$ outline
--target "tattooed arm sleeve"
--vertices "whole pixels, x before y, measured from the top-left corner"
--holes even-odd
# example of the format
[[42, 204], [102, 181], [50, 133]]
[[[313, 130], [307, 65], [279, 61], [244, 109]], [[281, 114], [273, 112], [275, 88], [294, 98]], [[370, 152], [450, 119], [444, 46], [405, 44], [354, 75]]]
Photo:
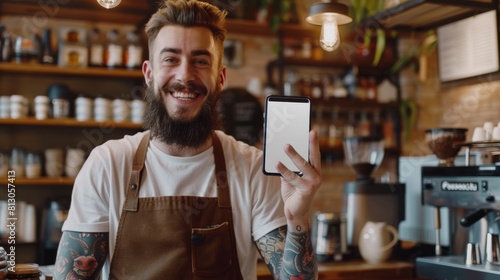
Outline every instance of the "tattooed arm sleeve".
[[262, 257], [275, 279], [315, 279], [317, 272], [317, 265], [316, 261], [310, 240], [310, 233], [306, 231], [304, 232], [289, 232], [287, 235], [287, 227], [284, 226], [270, 232], [258, 240], [256, 244]]
[[100, 272], [107, 257], [108, 251], [108, 241], [109, 237], [108, 233], [85, 233], [64, 231], [59, 244], [55, 266], [54, 275], [54, 280], [73, 279], [86, 279], [84, 280], [98, 279]]

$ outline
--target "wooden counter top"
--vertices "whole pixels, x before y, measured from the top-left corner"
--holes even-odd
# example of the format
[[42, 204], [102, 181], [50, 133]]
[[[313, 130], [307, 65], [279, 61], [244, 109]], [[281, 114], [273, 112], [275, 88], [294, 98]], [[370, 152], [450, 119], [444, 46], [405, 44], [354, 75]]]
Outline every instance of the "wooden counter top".
[[[354, 260], [356, 261], [336, 262], [331, 262], [319, 263], [318, 269], [319, 273], [319, 280], [383, 280], [396, 279], [401, 280], [418, 279], [415, 275], [415, 268], [413, 264], [407, 262], [393, 261], [381, 264], [373, 265], [360, 260]], [[259, 262], [257, 266], [257, 275], [259, 280], [271, 280], [273, 279], [265, 263]]]

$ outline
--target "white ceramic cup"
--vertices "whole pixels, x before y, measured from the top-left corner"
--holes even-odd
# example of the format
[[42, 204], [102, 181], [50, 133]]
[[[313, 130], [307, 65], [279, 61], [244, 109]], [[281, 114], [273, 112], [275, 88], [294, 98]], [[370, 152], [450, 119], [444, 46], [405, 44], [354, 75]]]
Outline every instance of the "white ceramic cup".
[[483, 125], [483, 127], [486, 132], [486, 141], [491, 140], [491, 136], [493, 131], [494, 126], [493, 122], [485, 122]]
[[63, 173], [64, 169], [64, 150], [59, 148], [52, 148], [50, 149], [46, 149], [45, 152], [45, 171], [47, 176], [50, 177], [61, 177]]
[[476, 127], [473, 132], [472, 139], [473, 142], [478, 142], [487, 141], [486, 130], [482, 127]]
[[497, 127], [494, 127], [492, 132], [491, 139], [491, 140], [496, 141], [500, 141], [500, 127], [496, 126]]
[[85, 152], [81, 149], [71, 148], [66, 150], [65, 172], [66, 176], [73, 178], [75, 178], [80, 170], [84, 162], [85, 158]]

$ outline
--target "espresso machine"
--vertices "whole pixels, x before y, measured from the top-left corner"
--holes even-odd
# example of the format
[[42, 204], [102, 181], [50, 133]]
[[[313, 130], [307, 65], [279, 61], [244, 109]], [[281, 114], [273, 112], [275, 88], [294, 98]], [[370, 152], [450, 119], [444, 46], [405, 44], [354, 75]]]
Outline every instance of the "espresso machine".
[[405, 184], [395, 183], [378, 182], [371, 176], [380, 165], [384, 156], [384, 145], [383, 138], [378, 136], [354, 136], [344, 138], [343, 145], [346, 162], [356, 174], [356, 180], [344, 183], [344, 201], [343, 210], [346, 220], [347, 244], [354, 258], [359, 253], [358, 246], [358, 242], [361, 231], [366, 222], [370, 221], [375, 222], [384, 222], [397, 228], [399, 224], [405, 217]]
[[[425, 166], [421, 167], [422, 184], [421, 201], [423, 205], [433, 206], [436, 210], [434, 220], [425, 222], [434, 222], [436, 231], [436, 245], [435, 256], [416, 258], [416, 270], [419, 277], [439, 280], [452, 279], [456, 280], [475, 279], [500, 279], [500, 255], [499, 240], [500, 228], [498, 224], [500, 217], [500, 164], [470, 165], [470, 152], [474, 149], [500, 149], [500, 142], [465, 142], [466, 129], [449, 129], [434, 129], [426, 131], [426, 141], [433, 152], [441, 161], [437, 166]], [[441, 227], [440, 208], [446, 208], [449, 212], [447, 223], [449, 230], [449, 248], [440, 248], [439, 231]], [[465, 148], [466, 166], [454, 166], [453, 159], [462, 148]]]

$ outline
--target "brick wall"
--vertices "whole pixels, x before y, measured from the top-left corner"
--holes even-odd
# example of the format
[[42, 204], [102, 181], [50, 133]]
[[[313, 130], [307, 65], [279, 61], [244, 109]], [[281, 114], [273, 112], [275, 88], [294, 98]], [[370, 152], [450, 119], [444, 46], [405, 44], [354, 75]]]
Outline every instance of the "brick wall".
[[[426, 129], [438, 127], [461, 127], [468, 128], [467, 141], [471, 141], [473, 131], [475, 127], [482, 126], [484, 122], [490, 121], [496, 124], [500, 121], [500, 98], [498, 98], [500, 83], [500, 74], [493, 74], [445, 83], [441, 83], [438, 76], [437, 49], [427, 60], [427, 66], [424, 70], [428, 73], [423, 81], [412, 70], [406, 69], [401, 72], [402, 98], [411, 98], [416, 102], [418, 110], [418, 116], [416, 124], [412, 129], [411, 137], [403, 142], [403, 155], [422, 155], [431, 154], [424, 141]], [[400, 42], [400, 52], [415, 44], [418, 38], [402, 38]]]

